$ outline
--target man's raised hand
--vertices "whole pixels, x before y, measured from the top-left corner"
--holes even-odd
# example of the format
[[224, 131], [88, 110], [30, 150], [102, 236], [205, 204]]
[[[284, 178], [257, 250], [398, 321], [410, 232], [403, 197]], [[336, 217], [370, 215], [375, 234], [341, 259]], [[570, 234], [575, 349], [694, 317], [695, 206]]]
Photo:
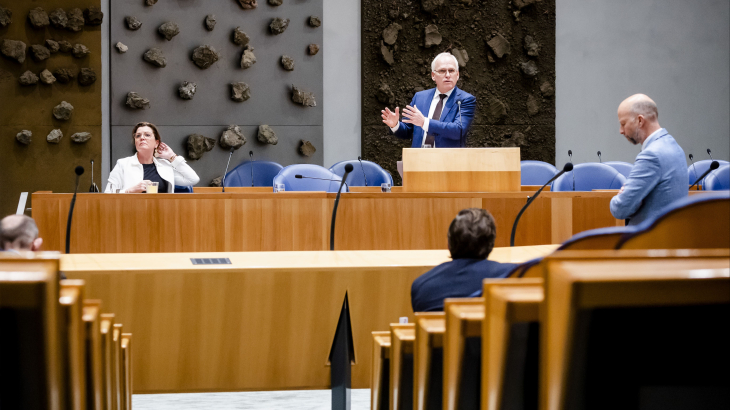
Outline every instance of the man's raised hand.
[[416, 126], [423, 127], [425, 122], [425, 118], [421, 112], [415, 107], [408, 105], [403, 111], [404, 118], [403, 122], [412, 124]]
[[388, 127], [392, 128], [398, 125], [399, 121], [399, 107], [395, 107], [395, 112], [390, 111], [386, 106], [385, 110], [381, 110], [381, 116], [384, 122]]

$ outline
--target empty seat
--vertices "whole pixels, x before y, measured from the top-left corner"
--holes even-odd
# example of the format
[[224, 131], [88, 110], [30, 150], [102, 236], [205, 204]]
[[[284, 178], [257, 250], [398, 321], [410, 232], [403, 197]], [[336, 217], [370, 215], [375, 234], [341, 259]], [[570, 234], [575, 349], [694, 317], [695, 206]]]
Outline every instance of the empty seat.
[[525, 160], [520, 162], [521, 174], [521, 185], [543, 185], [560, 171], [554, 166], [546, 162], [530, 160]]
[[595, 250], [616, 249], [620, 240], [625, 236], [633, 233], [637, 231], [637, 226], [627, 227], [609, 227], [590, 230], [578, 233], [563, 243], [557, 250]]
[[610, 166], [599, 163], [583, 163], [574, 166], [573, 171], [565, 173], [552, 183], [552, 191], [591, 191], [595, 189], [620, 189], [626, 181], [625, 177], [615, 169]]
[[[704, 160], [698, 161], [692, 164], [687, 168], [688, 176], [688, 184], [692, 184], [696, 181], [698, 177], [704, 174], [709, 168], [711, 164], [712, 160]], [[720, 160], [715, 160], [719, 163], [720, 167], [730, 164], [728, 161]], [[703, 185], [701, 180], [699, 185]]]
[[608, 162], [604, 162], [603, 164], [610, 166], [615, 169], [625, 177], [628, 178], [633, 167], [633, 164], [625, 162], [619, 161], [610, 161]]
[[376, 163], [369, 161], [348, 160], [339, 162], [331, 166], [329, 170], [342, 178], [345, 172], [345, 167], [348, 163], [353, 165], [353, 170], [348, 177], [347, 182], [349, 186], [375, 186], [379, 187], [383, 183], [387, 183], [393, 186], [393, 180], [391, 174]]
[[252, 186], [263, 187], [268, 187], [273, 186], [273, 178], [283, 169], [282, 165], [275, 162], [267, 161], [244, 161], [226, 174], [225, 181], [225, 187], [248, 187]]
[[[273, 179], [273, 184], [285, 184], [285, 191], [318, 191], [335, 192], [339, 189], [341, 178], [326, 168], [317, 165], [309, 164], [295, 164], [283, 168]], [[343, 192], [348, 192], [347, 184], [343, 188]], [[303, 178], [296, 178], [297, 174], [303, 176]]]
[[705, 179], [703, 189], [712, 191], [723, 190], [730, 190], [730, 165], [725, 165], [710, 173]]
[[730, 192], [717, 192], [696, 194], [676, 201], [663, 209], [658, 217], [646, 221], [638, 226], [635, 232], [621, 239], [617, 249], [676, 249], [713, 248], [730, 248]]

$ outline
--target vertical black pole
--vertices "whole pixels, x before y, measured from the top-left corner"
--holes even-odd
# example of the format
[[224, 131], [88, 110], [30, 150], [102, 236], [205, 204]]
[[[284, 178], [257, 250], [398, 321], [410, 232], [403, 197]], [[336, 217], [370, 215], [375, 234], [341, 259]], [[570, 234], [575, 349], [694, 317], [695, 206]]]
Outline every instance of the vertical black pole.
[[330, 357], [331, 373], [332, 410], [350, 410], [351, 406], [351, 349], [352, 343], [349, 322], [348, 302], [346, 295], [340, 315]]

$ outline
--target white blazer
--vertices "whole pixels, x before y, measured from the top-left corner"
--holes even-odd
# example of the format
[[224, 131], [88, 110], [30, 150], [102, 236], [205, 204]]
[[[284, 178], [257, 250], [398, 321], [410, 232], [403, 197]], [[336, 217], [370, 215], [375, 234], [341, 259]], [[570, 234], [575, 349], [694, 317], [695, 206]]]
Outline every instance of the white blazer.
[[[114, 193], [116, 189], [120, 189], [122, 193], [136, 185], [142, 181], [144, 177], [144, 169], [136, 154], [132, 156], [119, 159], [110, 174], [108, 179], [108, 183], [104, 192], [107, 193]], [[168, 160], [157, 159], [153, 157], [153, 162], [161, 178], [168, 182], [168, 192], [173, 194], [175, 184], [184, 186], [198, 184], [199, 178], [195, 171], [188, 165], [183, 157], [178, 155], [171, 164]]]

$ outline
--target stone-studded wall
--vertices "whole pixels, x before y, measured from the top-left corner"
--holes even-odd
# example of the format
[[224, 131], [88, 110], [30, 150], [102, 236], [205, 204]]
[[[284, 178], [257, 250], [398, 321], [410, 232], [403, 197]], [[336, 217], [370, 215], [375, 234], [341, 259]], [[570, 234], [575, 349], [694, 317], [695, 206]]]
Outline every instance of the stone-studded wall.
[[384, 107], [403, 107], [409, 104], [415, 92], [434, 87], [429, 64], [438, 53], [449, 51], [460, 59], [460, 77], [457, 86], [477, 97], [476, 114], [467, 138], [468, 147], [520, 147], [522, 159], [540, 160], [553, 163], [555, 156], [555, 109], [554, 96], [555, 74], [555, 0], [419, 0], [403, 1], [362, 0], [362, 158], [378, 163], [392, 173], [398, 185], [400, 181], [395, 162], [401, 159], [402, 148], [411, 146], [411, 141], [396, 139], [382, 122], [380, 111]]
[[[315, 53], [310, 50], [310, 43], [322, 47], [322, 0], [267, 0], [161, 1], [149, 6], [142, 0], [113, 0], [110, 13], [111, 71], [112, 168], [119, 158], [135, 154], [130, 134], [135, 123], [146, 120], [157, 125], [164, 141], [178, 154], [182, 154], [201, 179], [199, 186], [207, 186], [213, 179], [222, 175], [229, 155], [228, 148], [221, 146], [221, 136], [229, 125], [238, 125], [247, 141], [234, 152], [230, 168], [249, 158], [248, 151], [253, 151], [255, 160], [271, 160], [282, 164], [311, 163], [322, 165], [323, 158], [322, 135], [322, 90], [323, 48]], [[216, 142], [210, 151], [199, 151], [202, 156], [194, 161], [188, 149], [188, 137], [196, 133]], [[193, 62], [194, 50], [207, 44], [218, 52], [218, 59], [205, 69]], [[292, 85], [314, 94], [316, 106], [306, 106], [292, 102]], [[278, 138], [276, 146], [258, 140], [259, 125], [269, 125]], [[148, 107], [135, 109], [126, 104], [130, 91], [150, 101]], [[166, 23], [175, 23], [179, 32], [168, 40], [159, 30]], [[300, 154], [301, 140], [311, 141], [316, 150], [310, 157]], [[179, 89], [184, 82], [196, 83], [195, 93], [181, 97]], [[273, 31], [270, 24], [275, 18], [289, 19], [285, 30]], [[231, 83], [245, 83], [240, 96], [234, 96]], [[127, 23], [127, 17], [133, 17], [142, 24], [136, 29]], [[284, 54], [294, 60], [290, 71], [282, 61]], [[118, 41], [128, 48], [123, 54], [116, 47]], [[243, 56], [246, 60], [247, 69], [241, 66]], [[242, 34], [234, 35], [237, 26]], [[255, 58], [255, 64], [249, 56], [249, 51]], [[197, 146], [204, 147], [202, 139]]]
[[[91, 184], [90, 160], [95, 162], [94, 178], [97, 185], [101, 183], [101, 67], [101, 16], [97, 12], [92, 13], [93, 20], [85, 21], [84, 11], [91, 7], [99, 8], [100, 0], [54, 0], [18, 1], [0, 0], [0, 45], [4, 51], [0, 55], [0, 217], [15, 212], [20, 193], [38, 191], [73, 192], [75, 175], [73, 170], [78, 165], [84, 166], [86, 172], [80, 179], [79, 191], [88, 191]], [[59, 120], [52, 112], [63, 100], [75, 108], [66, 119], [67, 110], [58, 110]], [[91, 138], [81, 143], [85, 136], [72, 141], [72, 135], [86, 132]], [[52, 135], [50, 143], [47, 138], [53, 130], [60, 130], [63, 137], [59, 140]], [[10, 46], [21, 40], [25, 45], [24, 53]], [[24, 130], [31, 132], [30, 142], [23, 136], [15, 137]], [[92, 82], [89, 69], [93, 70], [97, 80]]]

